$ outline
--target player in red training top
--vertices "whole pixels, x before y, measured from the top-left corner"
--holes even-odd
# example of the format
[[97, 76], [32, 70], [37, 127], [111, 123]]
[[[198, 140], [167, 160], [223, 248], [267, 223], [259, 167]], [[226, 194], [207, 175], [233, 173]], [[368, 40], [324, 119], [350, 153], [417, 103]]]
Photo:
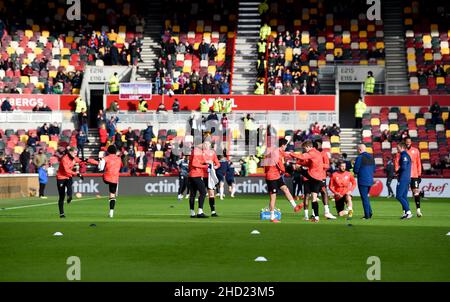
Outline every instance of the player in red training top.
[[322, 149], [322, 141], [314, 141], [313, 144], [316, 149], [321, 153], [321, 156], [323, 161], [322, 186], [320, 192], [324, 206], [324, 216], [328, 219], [336, 219], [336, 217], [330, 213], [329, 206], [329, 202], [327, 188], [326, 180], [327, 176], [327, 170], [329, 169], [330, 165], [328, 154], [327, 152]]
[[[333, 173], [330, 182], [329, 187], [332, 193], [334, 193], [336, 206], [337, 211], [340, 216], [348, 215], [348, 219], [351, 219], [353, 215], [352, 202], [352, 193], [356, 186], [356, 181], [354, 177], [350, 172], [346, 171], [346, 163], [341, 161], [338, 165], [338, 171]], [[345, 210], [345, 204], [347, 204], [347, 210]]]
[[283, 192], [293, 208], [295, 212], [299, 212], [304, 204], [297, 205], [288, 188], [284, 181], [283, 177], [285, 173], [285, 166], [284, 164], [285, 158], [291, 158], [290, 154], [285, 152], [287, 144], [287, 140], [282, 137], [279, 141], [279, 147], [272, 147], [266, 151], [266, 156], [263, 163], [265, 167], [266, 181], [269, 194], [270, 198], [269, 209], [270, 207], [270, 221], [276, 223], [280, 221], [275, 218], [274, 212], [276, 200], [276, 195], [279, 189]]
[[[323, 173], [323, 161], [321, 153], [313, 147], [313, 143], [310, 141], [305, 141], [302, 146], [306, 153], [292, 154], [292, 157], [301, 160], [296, 163], [308, 168], [308, 170], [305, 176], [306, 180], [304, 183], [304, 191], [305, 195], [312, 195], [312, 203], [313, 212], [314, 219], [311, 221], [317, 222], [319, 221], [318, 202], [318, 195], [320, 192], [322, 187]], [[305, 208], [305, 218], [308, 219], [308, 209]]]
[[66, 154], [61, 157], [60, 161], [59, 166], [56, 177], [57, 183], [57, 187], [59, 196], [58, 203], [60, 218], [65, 218], [64, 207], [64, 202], [67, 189], [67, 203], [69, 204], [72, 200], [73, 190], [72, 192], [73, 177], [77, 176], [83, 179], [82, 175], [75, 170], [75, 164], [82, 162], [76, 155], [78, 150], [74, 147], [70, 147], [66, 150]]
[[103, 175], [103, 179], [104, 183], [108, 185], [109, 189], [109, 206], [110, 208], [109, 213], [109, 217], [113, 219], [116, 201], [120, 170], [122, 167], [122, 163], [121, 159], [117, 154], [117, 150], [115, 145], [110, 145], [107, 150], [108, 155], [102, 158], [101, 158], [99, 162], [94, 161], [99, 167], [99, 171], [104, 171]]
[[[404, 141], [407, 148], [406, 152], [407, 152], [411, 159], [411, 178], [410, 187], [415, 200], [417, 217], [422, 217], [420, 206], [420, 190], [419, 185], [421, 181], [422, 167], [420, 153], [418, 149], [412, 146], [412, 141], [410, 137], [406, 137]], [[400, 155], [397, 151], [396, 157], [394, 162], [395, 170], [398, 172]]]
[[[209, 217], [203, 213], [203, 206], [207, 191], [203, 178], [205, 170], [207, 171], [209, 163], [205, 162], [203, 154], [203, 143], [193, 148], [189, 160], [189, 170], [188, 181], [190, 196], [189, 194], [190, 214], [190, 218], [205, 218]], [[198, 203], [198, 215], [195, 214], [195, 200], [197, 192], [199, 192]]]

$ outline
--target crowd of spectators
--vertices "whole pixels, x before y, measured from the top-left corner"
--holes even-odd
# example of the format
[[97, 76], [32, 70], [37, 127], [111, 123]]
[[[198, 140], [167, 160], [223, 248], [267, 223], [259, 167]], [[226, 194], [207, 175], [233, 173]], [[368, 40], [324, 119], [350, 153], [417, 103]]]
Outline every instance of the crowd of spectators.
[[[132, 65], [141, 60], [140, 54], [142, 49], [141, 39], [145, 21], [138, 8], [138, 4], [131, 5], [122, 1], [115, 3], [99, 4], [99, 6], [85, 7], [81, 15], [81, 20], [76, 22], [68, 20], [54, 4], [48, 2], [47, 14], [37, 14], [33, 13], [42, 9], [40, 2], [32, 0], [17, 6], [12, 0], [7, 0], [2, 13], [5, 18], [0, 20], [2, 53], [4, 54], [0, 59], [0, 81], [4, 81], [0, 87], [0, 92], [7, 93], [24, 93], [67, 94], [76, 93], [80, 90], [85, 65]], [[25, 62], [26, 54], [5, 52], [12, 40], [21, 42], [24, 38], [24, 32], [33, 29], [33, 36], [26, 39], [33, 42], [45, 52]], [[18, 80], [22, 76], [38, 77], [42, 85], [29, 85]], [[75, 67], [70, 69], [66, 66], [52, 65], [55, 60], [67, 59]], [[70, 49], [70, 54], [64, 55], [58, 52], [52, 53], [52, 49]], [[47, 45], [39, 39], [43, 31], [48, 31]], [[106, 12], [103, 14], [93, 14], [101, 5]], [[126, 28], [126, 32], [119, 32], [121, 27]], [[54, 14], [54, 20], [49, 19], [50, 14]], [[53, 71], [57, 71], [57, 76], [50, 73]], [[140, 32], [135, 31], [140, 27]], [[77, 59], [72, 55], [78, 55]]]

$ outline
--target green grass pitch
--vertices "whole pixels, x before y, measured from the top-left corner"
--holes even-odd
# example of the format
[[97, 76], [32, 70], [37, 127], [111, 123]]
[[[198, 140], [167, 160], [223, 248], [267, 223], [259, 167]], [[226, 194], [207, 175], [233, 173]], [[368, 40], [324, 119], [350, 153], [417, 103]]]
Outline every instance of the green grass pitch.
[[[355, 216], [350, 222], [342, 218], [330, 222], [323, 218], [317, 223], [303, 221], [303, 211], [295, 215], [285, 199], [279, 196], [277, 205], [282, 211], [282, 223], [275, 224], [259, 220], [259, 211], [268, 204], [268, 196], [241, 196], [216, 201], [220, 218], [194, 219], [189, 217], [187, 200], [177, 201], [175, 196], [153, 196], [119, 197], [114, 219], [107, 218], [108, 208], [107, 198], [84, 197], [66, 206], [66, 220], [59, 219], [55, 196], [48, 199], [0, 200], [0, 281], [66, 281], [67, 261], [68, 256], [78, 256], [81, 261], [81, 281], [367, 281], [367, 257], [378, 256], [381, 262], [381, 281], [450, 281], [450, 236], [445, 235], [450, 231], [450, 200], [429, 199], [422, 202], [423, 217], [400, 221], [401, 207], [397, 200], [384, 198], [372, 199], [374, 219], [370, 221], [361, 220], [362, 206], [359, 199], [354, 200]], [[257, 256], [267, 257], [268, 262], [254, 262]], [[57, 230], [65, 235], [60, 237], [52, 236]], [[205, 201], [205, 212], [209, 215], [209, 204]], [[256, 229], [261, 235], [249, 234]]]

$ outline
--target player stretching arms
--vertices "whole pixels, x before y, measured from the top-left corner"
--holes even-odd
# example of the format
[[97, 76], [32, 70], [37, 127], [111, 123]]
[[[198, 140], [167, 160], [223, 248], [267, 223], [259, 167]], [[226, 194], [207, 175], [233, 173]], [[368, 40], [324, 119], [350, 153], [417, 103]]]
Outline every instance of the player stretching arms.
[[297, 205], [289, 190], [284, 181], [283, 176], [285, 172], [284, 159], [287, 157], [291, 157], [291, 155], [285, 152], [287, 144], [287, 140], [282, 137], [279, 141], [279, 148], [273, 147], [267, 150], [266, 157], [264, 160], [266, 179], [267, 186], [270, 198], [269, 209], [270, 207], [270, 221], [276, 223], [280, 222], [275, 218], [275, 214], [274, 212], [276, 200], [276, 195], [279, 189], [283, 192], [293, 208], [295, 212], [299, 212], [303, 206], [303, 204]]
[[211, 147], [211, 142], [210, 137], [206, 137], [203, 144], [203, 158], [204, 162], [208, 164], [209, 168], [203, 169], [203, 180], [208, 190], [209, 202], [211, 210], [211, 217], [219, 217], [215, 210], [215, 194], [214, 190], [217, 183], [213, 184], [209, 184], [209, 174], [213, 172], [211, 169], [218, 169], [220, 166], [220, 164], [215, 151]]
[[320, 192], [324, 206], [324, 216], [328, 219], [336, 219], [336, 217], [330, 213], [328, 196], [326, 180], [327, 176], [327, 170], [329, 169], [330, 165], [329, 159], [328, 155], [326, 151], [322, 150], [322, 142], [320, 141], [315, 141], [313, 144], [316, 149], [321, 153], [321, 155], [323, 162], [322, 184], [320, 185], [322, 186]]
[[117, 150], [114, 145], [110, 145], [107, 150], [108, 155], [103, 158], [100, 164], [99, 169], [104, 170], [103, 179], [104, 183], [109, 186], [109, 204], [110, 206], [109, 217], [113, 219], [114, 214], [114, 210], [116, 201], [116, 197], [118, 186], [120, 169], [122, 168], [122, 162], [120, 157], [116, 154]]
[[[333, 173], [330, 182], [329, 187], [331, 191], [335, 196], [336, 208], [339, 216], [348, 215], [348, 219], [351, 219], [353, 215], [352, 202], [352, 196], [351, 194], [356, 187], [356, 181], [354, 177], [350, 172], [346, 171], [346, 163], [341, 161], [338, 165], [338, 171]], [[348, 210], [344, 210], [345, 204], [347, 204]]]
[[[304, 184], [304, 190], [305, 196], [311, 193], [312, 197], [312, 201], [313, 215], [314, 217], [313, 222], [319, 222], [319, 210], [318, 199], [317, 197], [319, 192], [321, 191], [323, 175], [323, 161], [321, 153], [313, 147], [313, 143], [310, 141], [305, 141], [302, 145], [306, 152], [302, 154], [292, 154], [291, 156], [300, 160], [297, 164], [300, 164], [308, 168], [306, 176], [306, 180]], [[307, 218], [308, 213], [305, 207], [305, 215]]]
[[70, 147], [67, 151], [65, 155], [61, 158], [59, 167], [57, 173], [56, 177], [57, 181], [57, 186], [59, 197], [58, 204], [59, 208], [60, 218], [65, 218], [64, 207], [64, 201], [66, 194], [67, 189], [67, 203], [69, 204], [72, 200], [72, 180], [73, 176], [77, 176], [83, 179], [82, 175], [74, 170], [75, 163], [80, 163], [81, 161], [77, 156], [76, 158], [77, 150], [75, 147]]
[[[421, 181], [422, 166], [421, 162], [420, 153], [418, 149], [412, 146], [412, 142], [410, 137], [406, 137], [404, 142], [406, 145], [406, 151], [411, 159], [411, 180], [410, 185], [412, 193], [413, 194], [416, 206], [416, 211], [417, 217], [422, 217], [420, 206], [420, 192], [419, 185]], [[400, 155], [397, 151], [395, 162], [394, 163], [396, 172], [399, 168], [399, 163]]]

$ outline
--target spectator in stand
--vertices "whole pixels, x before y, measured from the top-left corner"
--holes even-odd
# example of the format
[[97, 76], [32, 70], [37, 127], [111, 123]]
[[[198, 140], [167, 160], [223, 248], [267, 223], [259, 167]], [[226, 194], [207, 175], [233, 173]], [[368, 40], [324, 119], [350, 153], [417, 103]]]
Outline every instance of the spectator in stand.
[[127, 173], [129, 169], [130, 156], [129, 156], [127, 151], [126, 150], [122, 153], [121, 158], [122, 166], [120, 170], [120, 173]]
[[120, 131], [116, 130], [116, 132], [114, 136], [114, 145], [116, 146], [117, 150], [119, 150], [121, 151], [124, 146], [124, 144], [122, 140], [122, 133]]
[[48, 181], [47, 165], [41, 165], [43, 166], [38, 166], [37, 173], [38, 171], [39, 179], [39, 198], [43, 199], [47, 199], [47, 197], [45, 195], [45, 188]]
[[106, 115], [103, 111], [103, 110], [100, 109], [97, 116], [97, 128], [100, 128], [101, 124], [105, 124], [106, 122]]
[[38, 132], [38, 136], [45, 135], [49, 135], [49, 128], [46, 122], [45, 124], [44, 122], [43, 126], [40, 127], [37, 132]]
[[108, 138], [111, 142], [116, 132], [117, 125], [118, 119], [119, 121], [118, 117], [111, 116], [111, 117], [106, 126], [106, 127], [108, 131]]
[[201, 59], [202, 60], [208, 60], [208, 56], [210, 49], [210, 45], [204, 41], [206, 40], [204, 38], [198, 48]]
[[349, 171], [349, 173], [352, 169], [352, 164], [350, 160], [348, 160], [348, 156], [347, 153], [343, 153], [342, 156], [342, 160], [346, 165], [346, 171]]
[[119, 82], [120, 82], [118, 77], [118, 73], [117, 72], [113, 72], [115, 73], [110, 77], [109, 82], [109, 90], [110, 94], [118, 94], [119, 92]]
[[179, 101], [176, 97], [175, 99], [172, 106], [172, 110], [175, 114], [175, 112], [179, 112], [180, 110], [180, 106]]
[[[31, 162], [31, 148], [26, 148], [21, 154], [19, 158], [19, 159], [21, 166], [21, 173], [28, 173], [30, 172], [29, 167]], [[35, 153], [35, 149], [33, 149], [34, 151]]]
[[87, 141], [87, 137], [85, 132], [82, 130], [80, 130], [77, 135], [76, 140], [77, 138], [77, 150], [78, 148], [77, 154], [77, 156], [78, 158], [81, 151], [81, 157], [84, 161], [84, 148]]
[[427, 86], [427, 76], [424, 71], [423, 68], [420, 68], [418, 71], [417, 76], [420, 88], [421, 87]]
[[390, 134], [388, 130], [386, 128], [382, 133], [381, 138], [381, 142], [387, 142], [385, 141], [389, 142], [391, 141], [390, 136]]
[[[88, 117], [87, 113], [85, 109], [84, 108], [78, 116], [79, 122], [79, 129], [83, 131], [86, 136], [88, 133]], [[86, 141], [89, 142], [89, 140]]]
[[115, 43], [111, 46], [109, 53], [110, 53], [111, 65], [119, 65], [119, 51]]
[[29, 65], [26, 65], [24, 69], [22, 70], [21, 75], [24, 76], [31, 76], [33, 73], [33, 67], [32, 69], [31, 64], [27, 64]]
[[127, 133], [125, 134], [125, 138], [127, 142], [127, 148], [129, 149], [134, 146], [137, 139], [137, 137], [135, 133], [132, 129], [133, 128], [129, 127]]
[[47, 165], [49, 161], [48, 160], [47, 156], [44, 154], [44, 150], [41, 148], [39, 150], [37, 154], [34, 154], [33, 163], [37, 168], [43, 166]]
[[144, 152], [139, 152], [138, 151], [139, 155], [137, 153], [136, 163], [136, 167], [137, 171], [141, 173], [145, 172], [145, 170], [147, 166], [148, 161], [147, 157]]
[[307, 90], [307, 94], [311, 94], [314, 95], [319, 94], [320, 90], [320, 85], [316, 76], [312, 76], [314, 77], [311, 77], [311, 81], [308, 83]]
[[153, 138], [155, 137], [153, 130], [153, 126], [149, 124], [148, 124], [146, 129], [144, 131], [143, 136], [145, 143], [145, 145], [147, 149], [149, 148]]
[[435, 101], [430, 107], [429, 111], [432, 113], [432, 124], [435, 125], [437, 124], [440, 118], [441, 113], [441, 109], [438, 103], [438, 101]]
[[433, 73], [434, 77], [445, 77], [446, 75], [444, 70], [442, 66], [443, 65], [437, 64], [435, 65], [434, 65], [433, 69]]
[[10, 156], [6, 156], [3, 161], [2, 160], [0, 164], [2, 172], [3, 173], [14, 173], [15, 171], [14, 166], [12, 160]]
[[99, 132], [100, 144], [101, 148], [106, 146], [108, 139], [108, 133], [106, 129], [106, 124], [104, 123], [102, 123], [99, 128]]
[[12, 106], [8, 99], [4, 99], [4, 101], [2, 103], [1, 107], [1, 111], [8, 112], [14, 111], [13, 110]]
[[211, 44], [211, 46], [209, 50], [208, 55], [209, 60], [215, 60], [216, 57], [218, 53], [217, 54], [217, 50], [214, 44]]
[[158, 107], [156, 112], [158, 113], [163, 112], [163, 113], [167, 113], [167, 110], [165, 106], [163, 101], [162, 100]]
[[339, 136], [340, 134], [340, 128], [335, 124], [337, 123], [333, 123], [332, 127], [327, 131], [329, 137], [334, 136]]
[[242, 177], [244, 177], [248, 176], [248, 174], [247, 163], [242, 159], [240, 159], [239, 162], [241, 166], [240, 169], [240, 173], [238, 174]]
[[63, 94], [63, 83], [59, 82], [57, 83], [55, 83], [53, 87], [52, 93], [55, 94]]
[[57, 122], [54, 122], [54, 123], [50, 125], [49, 130], [49, 135], [59, 135], [60, 133], [60, 128]]
[[36, 134], [34, 131], [29, 137], [27, 142], [27, 146], [31, 147], [33, 150], [34, 153], [36, 151], [36, 147], [38, 139]]
[[112, 112], [116, 113], [119, 112], [119, 105], [117, 101], [113, 101], [110, 105], [109, 110], [107, 111]]
[[257, 173], [257, 169], [259, 161], [259, 159], [253, 155], [251, 155], [245, 159], [244, 160], [247, 164], [248, 170], [248, 174], [255, 174]]

